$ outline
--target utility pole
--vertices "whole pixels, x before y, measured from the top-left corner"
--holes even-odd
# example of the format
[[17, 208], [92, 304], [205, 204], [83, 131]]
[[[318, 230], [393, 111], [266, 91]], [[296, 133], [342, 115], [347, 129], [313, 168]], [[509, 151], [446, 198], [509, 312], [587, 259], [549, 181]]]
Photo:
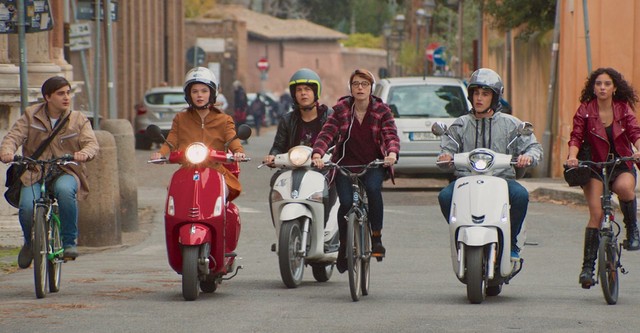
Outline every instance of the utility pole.
[[28, 105], [28, 88], [27, 65], [26, 31], [26, 26], [25, 17], [26, 13], [25, 8], [25, 0], [17, 0], [18, 30], [18, 35], [19, 51], [20, 75], [21, 106], [20, 111], [23, 115]]

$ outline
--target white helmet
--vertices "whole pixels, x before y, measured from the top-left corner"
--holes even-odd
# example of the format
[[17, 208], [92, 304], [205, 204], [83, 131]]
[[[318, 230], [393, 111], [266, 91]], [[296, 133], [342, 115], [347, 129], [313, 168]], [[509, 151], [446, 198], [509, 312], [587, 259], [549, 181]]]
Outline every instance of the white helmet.
[[183, 87], [185, 95], [185, 99], [189, 105], [193, 107], [193, 103], [191, 99], [191, 95], [189, 91], [192, 84], [197, 83], [201, 83], [207, 85], [210, 89], [210, 94], [209, 103], [204, 107], [208, 107], [210, 104], [214, 104], [216, 100], [218, 83], [214, 73], [207, 68], [203, 67], [195, 67], [186, 74]]

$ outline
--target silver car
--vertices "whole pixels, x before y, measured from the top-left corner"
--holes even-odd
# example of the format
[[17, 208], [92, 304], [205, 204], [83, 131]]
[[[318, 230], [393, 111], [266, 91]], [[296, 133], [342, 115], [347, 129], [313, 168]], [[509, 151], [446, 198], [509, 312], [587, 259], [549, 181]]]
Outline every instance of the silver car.
[[174, 87], [165, 86], [152, 88], [146, 91], [142, 103], [136, 105], [136, 113], [134, 125], [136, 149], [150, 150], [154, 143], [145, 133], [147, 126], [154, 124], [160, 127], [165, 137], [171, 128], [173, 119], [175, 115], [188, 107], [184, 95], [184, 89], [180, 86], [172, 86]]
[[436, 164], [436, 159], [440, 152], [440, 139], [431, 132], [431, 127], [434, 122], [439, 121], [443, 122], [449, 126], [456, 118], [469, 112], [471, 105], [467, 98], [467, 90], [463, 80], [449, 77], [397, 77], [383, 79], [377, 83], [374, 93], [390, 106], [393, 112], [401, 143], [401, 148], [398, 162], [395, 168], [396, 175], [410, 177], [425, 177], [448, 178], [452, 176], [451, 172], [439, 168]]

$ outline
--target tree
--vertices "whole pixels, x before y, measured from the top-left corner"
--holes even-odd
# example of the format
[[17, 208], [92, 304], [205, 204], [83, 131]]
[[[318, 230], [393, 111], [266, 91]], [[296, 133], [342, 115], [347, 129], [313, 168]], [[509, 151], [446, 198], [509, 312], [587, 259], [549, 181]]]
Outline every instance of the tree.
[[210, 10], [214, 8], [216, 4], [216, 0], [184, 0], [185, 16], [188, 18], [192, 18], [197, 17]]
[[545, 32], [554, 28], [556, 2], [561, 0], [484, 0], [484, 11], [492, 17], [493, 21], [493, 27], [503, 31], [507, 31], [521, 26], [524, 29], [518, 34], [518, 38], [525, 39], [537, 32]]

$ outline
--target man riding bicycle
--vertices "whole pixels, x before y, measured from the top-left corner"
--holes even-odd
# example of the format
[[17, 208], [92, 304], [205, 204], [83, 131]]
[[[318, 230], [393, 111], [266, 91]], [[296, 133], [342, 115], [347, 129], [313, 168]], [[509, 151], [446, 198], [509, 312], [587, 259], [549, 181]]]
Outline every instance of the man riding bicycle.
[[[92, 160], [98, 154], [99, 146], [89, 120], [83, 113], [71, 110], [72, 91], [70, 83], [60, 75], [47, 79], [42, 86], [41, 91], [45, 102], [34, 105], [26, 109], [25, 113], [17, 120], [0, 144], [0, 158], [3, 163], [11, 163], [18, 148], [22, 145], [22, 155], [31, 157], [38, 148], [55, 130], [57, 125], [63, 126], [38, 158], [46, 160], [70, 154], [79, 165], [70, 164], [59, 167], [58, 176], [50, 182], [58, 203], [62, 225], [61, 232], [65, 258], [74, 259], [78, 256], [76, 245], [78, 212], [77, 201], [87, 198], [89, 190], [84, 162]], [[33, 202], [41, 196], [39, 184], [42, 180], [40, 170], [26, 170], [20, 179], [22, 186], [19, 203], [19, 219], [24, 237], [24, 244], [18, 255], [18, 264], [20, 268], [28, 268], [33, 258], [31, 247], [31, 232], [33, 221]]]

